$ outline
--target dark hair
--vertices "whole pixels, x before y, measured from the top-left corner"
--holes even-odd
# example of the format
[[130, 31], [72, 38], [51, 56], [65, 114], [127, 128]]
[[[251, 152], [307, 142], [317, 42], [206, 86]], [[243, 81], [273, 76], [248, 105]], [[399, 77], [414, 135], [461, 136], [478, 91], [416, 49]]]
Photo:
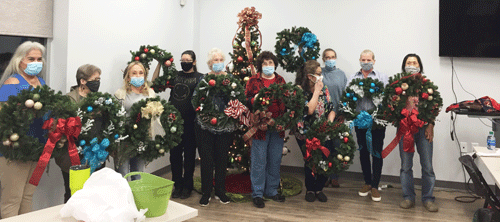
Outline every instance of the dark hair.
[[272, 52], [268, 51], [262, 51], [257, 58], [257, 71], [258, 73], [262, 73], [262, 64], [264, 61], [265, 60], [269, 60], [269, 59], [273, 60], [273, 62], [275, 66], [275, 71], [278, 66], [278, 60], [277, 58]]
[[308, 74], [313, 74], [315, 73], [317, 68], [320, 67], [320, 63], [314, 60], [308, 60], [303, 66], [302, 68], [298, 70], [297, 75], [296, 73], [295, 85], [300, 85], [305, 92], [309, 92], [310, 90], [310, 86], [309, 81]]
[[326, 53], [326, 52], [330, 51], [334, 53], [336, 58], [337, 58], [337, 54], [336, 51], [330, 48], [328, 48], [324, 50], [322, 54], [322, 57], [323, 61]]
[[[195, 51], [189, 50], [184, 51], [181, 55], [181, 56], [185, 54], [190, 55], [194, 63], [196, 60], [196, 56], [194, 52]], [[197, 72], [197, 68], [195, 64], [193, 67], [194, 72]]]
[[81, 79], [88, 81], [91, 77], [93, 75], [97, 72], [100, 74], [101, 74], [101, 69], [94, 65], [89, 64], [85, 64], [85, 65], [80, 66], [77, 70], [76, 74], [77, 86], [80, 86], [81, 84]]
[[420, 69], [420, 73], [424, 73], [423, 65], [420, 58], [417, 54], [412, 53], [407, 55], [406, 55], [403, 60], [402, 67], [402, 72], [405, 72], [405, 69], [406, 63], [409, 57], [413, 57], [417, 58], [418, 64], [419, 62]]

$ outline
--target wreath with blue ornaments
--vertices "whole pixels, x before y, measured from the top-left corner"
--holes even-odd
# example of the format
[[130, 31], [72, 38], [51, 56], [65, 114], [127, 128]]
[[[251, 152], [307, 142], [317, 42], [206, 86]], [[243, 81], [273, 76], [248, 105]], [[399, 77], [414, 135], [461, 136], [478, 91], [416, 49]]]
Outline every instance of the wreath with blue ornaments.
[[[295, 72], [302, 67], [305, 62], [309, 60], [315, 60], [319, 58], [320, 54], [320, 44], [315, 34], [312, 33], [308, 28], [302, 27], [292, 27], [292, 29], [285, 29], [278, 33], [276, 37], [277, 41], [275, 45], [275, 52], [278, 59], [280, 65], [288, 72]], [[298, 55], [295, 55], [297, 51]]]

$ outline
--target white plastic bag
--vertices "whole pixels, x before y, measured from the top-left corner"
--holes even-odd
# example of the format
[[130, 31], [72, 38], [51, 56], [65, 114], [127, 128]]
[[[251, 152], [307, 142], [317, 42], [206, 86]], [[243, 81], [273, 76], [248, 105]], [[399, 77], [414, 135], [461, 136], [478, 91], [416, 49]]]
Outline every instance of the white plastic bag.
[[111, 222], [144, 221], [146, 209], [137, 210], [132, 192], [127, 180], [118, 173], [109, 168], [104, 168], [93, 173], [85, 183], [83, 188], [75, 193], [62, 208], [60, 212], [62, 217], [68, 217], [72, 216], [76, 219], [88, 222]]

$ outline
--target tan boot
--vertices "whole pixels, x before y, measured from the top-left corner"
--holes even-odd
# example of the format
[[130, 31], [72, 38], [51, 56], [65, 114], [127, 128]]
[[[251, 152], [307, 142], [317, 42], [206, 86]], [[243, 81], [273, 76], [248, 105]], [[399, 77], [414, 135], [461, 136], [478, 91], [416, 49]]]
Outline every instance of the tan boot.
[[377, 202], [381, 201], [381, 196], [377, 188], [372, 188], [371, 191], [371, 197], [373, 201]]

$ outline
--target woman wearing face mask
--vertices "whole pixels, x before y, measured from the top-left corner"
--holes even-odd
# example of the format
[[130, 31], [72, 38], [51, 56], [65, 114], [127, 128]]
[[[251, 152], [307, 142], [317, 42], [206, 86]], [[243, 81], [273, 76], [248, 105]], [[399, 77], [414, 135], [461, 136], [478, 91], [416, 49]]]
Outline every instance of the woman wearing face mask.
[[[366, 136], [367, 129], [361, 129], [355, 127], [356, 136], [360, 152], [360, 159], [365, 183], [358, 193], [360, 196], [364, 197], [371, 193], [371, 199], [376, 202], [381, 201], [381, 196], [378, 190], [383, 162], [381, 155], [385, 133], [385, 127], [376, 128], [372, 128], [371, 132], [372, 134], [372, 142], [373, 146], [372, 153], [369, 152], [367, 147]], [[375, 64], [375, 60], [374, 53], [370, 50], [365, 50], [361, 53], [359, 61], [361, 69], [350, 77], [348, 83], [357, 78], [363, 79], [368, 78], [377, 79], [387, 85], [388, 83], [388, 77], [384, 74], [373, 69], [373, 65]], [[357, 101], [356, 111], [367, 111], [374, 108], [373, 102], [369, 97], [365, 97]], [[370, 154], [372, 157], [372, 161], [370, 161]]]
[[[115, 92], [115, 97], [120, 100], [125, 109], [128, 114], [133, 104], [143, 99], [156, 97], [154, 90], [150, 88], [146, 82], [147, 76], [147, 71], [144, 67], [143, 64], [137, 61], [135, 61], [130, 63], [124, 71], [124, 86]], [[145, 162], [141, 159], [137, 157], [133, 157], [133, 158], [125, 160], [121, 166], [115, 166], [116, 170], [123, 175], [125, 175], [132, 171], [136, 171], [143, 172], [145, 167]], [[138, 179], [136, 176], [132, 176], [132, 180]]]
[[[322, 70], [319, 63], [313, 60], [309, 60], [305, 64], [302, 70], [297, 73], [295, 84], [301, 86], [305, 93], [306, 101], [304, 113], [306, 114], [302, 122], [304, 126], [304, 131], [317, 120], [326, 116], [330, 122], [334, 122], [335, 114], [333, 104], [327, 87], [323, 83]], [[313, 202], [317, 199], [321, 202], [327, 202], [327, 197], [322, 191], [328, 178], [324, 175], [318, 174], [314, 175], [312, 170], [305, 165], [305, 179], [306, 191], [305, 200], [309, 202]], [[299, 147], [302, 147], [305, 143], [305, 136], [298, 132], [294, 132]], [[332, 152], [330, 155], [337, 155], [331, 151], [335, 151], [334, 149], [332, 140], [327, 140], [324, 146]], [[303, 154], [305, 156], [304, 151]]]
[[[413, 135], [419, 156], [422, 170], [422, 201], [425, 208], [431, 212], [438, 212], [438, 207], [434, 202], [435, 198], [433, 195], [433, 190], [435, 183], [435, 176], [432, 164], [433, 142], [433, 134], [434, 122], [431, 122], [419, 129], [417, 133]], [[414, 189], [413, 171], [412, 170], [414, 152], [405, 152], [403, 148], [403, 137], [399, 143], [401, 162], [401, 175], [400, 175], [404, 200], [400, 203], [400, 207], [406, 209], [414, 207], [416, 195]], [[415, 54], [407, 54], [403, 60], [402, 67], [402, 71], [414, 74], [417, 73], [423, 73], [423, 66], [420, 57]]]
[[[36, 186], [29, 183], [30, 178], [38, 162], [29, 161], [25, 162], [8, 160], [0, 154], [0, 171], [1, 195], [0, 204], [1, 218], [6, 218], [30, 212], [32, 199]], [[28, 41], [23, 43], [17, 48], [4, 73], [0, 82], [0, 102], [6, 102], [9, 96], [16, 95], [22, 90], [45, 85], [45, 82], [39, 75], [43, 68], [44, 61], [43, 56], [46, 47], [38, 43]], [[29, 135], [39, 139], [41, 143], [45, 144], [46, 140], [43, 136], [45, 130], [42, 130], [43, 120], [40, 118], [34, 120], [30, 127]]]
[[[199, 202], [201, 206], [207, 206], [211, 198], [211, 191], [215, 188], [215, 197], [223, 204], [227, 204], [231, 201], [226, 195], [225, 184], [226, 170], [229, 148], [232, 143], [232, 133], [237, 129], [237, 125], [227, 124], [223, 126], [217, 126], [201, 120], [198, 114], [195, 121], [195, 128], [198, 150], [201, 160], [201, 170], [202, 196]], [[209, 52], [207, 64], [211, 71], [206, 75], [214, 74], [215, 75], [229, 75], [224, 70], [224, 55], [220, 49], [214, 48]], [[212, 100], [216, 109], [222, 112], [230, 100], [230, 98], [224, 95], [217, 94], [213, 96]], [[213, 184], [214, 167], [215, 169], [215, 186]]]
[[[76, 79], [78, 85], [71, 87], [71, 91], [67, 95], [72, 99], [70, 100], [78, 105], [87, 97], [88, 93], [93, 92], [97, 92], [99, 88], [100, 84], [100, 80], [101, 72], [100, 68], [90, 64], [86, 64], [79, 67], [76, 74]], [[71, 161], [69, 155], [65, 155], [55, 159], [56, 164], [60, 167], [63, 177], [65, 190], [64, 199], [65, 204], [71, 196], [71, 192], [69, 184], [69, 169], [71, 165]], [[94, 134], [101, 130], [102, 121], [94, 121], [94, 124], [92, 128], [88, 133]], [[100, 167], [100, 169], [104, 167], [105, 163]]]
[[[264, 195], [278, 202], [284, 202], [286, 198], [277, 192], [280, 181], [280, 168], [284, 139], [284, 132], [268, 131], [264, 131], [258, 130], [253, 136], [250, 156], [251, 160], [251, 169], [250, 174], [252, 185], [252, 195], [254, 207], [261, 208], [265, 207], [263, 199]], [[247, 106], [251, 110], [255, 99], [260, 89], [269, 87], [272, 84], [286, 84], [285, 79], [274, 71], [278, 65], [278, 60], [275, 55], [268, 51], [264, 51], [257, 57], [257, 68], [258, 74], [251, 77], [247, 83], [245, 94], [247, 98]], [[281, 101], [273, 101], [267, 110], [272, 113], [273, 118], [283, 115], [285, 107]]]

